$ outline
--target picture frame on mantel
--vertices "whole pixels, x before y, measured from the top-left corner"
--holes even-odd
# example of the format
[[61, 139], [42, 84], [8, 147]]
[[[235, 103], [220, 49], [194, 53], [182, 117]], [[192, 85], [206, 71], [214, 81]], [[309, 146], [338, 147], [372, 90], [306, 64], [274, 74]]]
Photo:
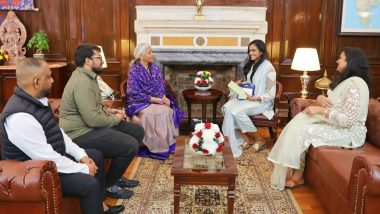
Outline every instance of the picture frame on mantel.
[[339, 0], [338, 7], [339, 7], [338, 26], [337, 33], [338, 35], [359, 36], [380, 36], [380, 1], [369, 1], [347, 0]]

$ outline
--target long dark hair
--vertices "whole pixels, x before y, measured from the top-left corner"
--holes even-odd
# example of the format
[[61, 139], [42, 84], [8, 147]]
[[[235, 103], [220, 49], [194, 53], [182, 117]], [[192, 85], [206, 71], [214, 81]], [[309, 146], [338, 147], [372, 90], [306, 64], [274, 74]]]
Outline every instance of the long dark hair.
[[370, 88], [370, 71], [368, 62], [366, 57], [360, 48], [352, 47], [346, 47], [344, 48], [343, 48], [342, 52], [344, 52], [346, 56], [347, 65], [345, 71], [343, 72], [335, 78], [333, 83], [332, 84], [332, 89], [333, 89], [343, 81], [351, 77], [356, 76], [362, 78], [367, 84], [368, 88]]
[[[257, 39], [250, 42], [248, 46], [248, 52], [247, 50], [248, 55], [248, 59], [243, 68], [245, 78], [248, 80], [248, 73], [249, 73], [252, 66], [253, 64], [252, 72], [251, 76], [249, 78], [251, 81], [252, 82], [253, 75], [254, 75], [257, 69], [260, 65], [267, 57], [267, 53], [265, 43], [261, 40]], [[251, 60], [249, 53], [249, 48], [252, 44], [255, 45], [262, 54], [258, 62], [255, 64], [253, 60]]]

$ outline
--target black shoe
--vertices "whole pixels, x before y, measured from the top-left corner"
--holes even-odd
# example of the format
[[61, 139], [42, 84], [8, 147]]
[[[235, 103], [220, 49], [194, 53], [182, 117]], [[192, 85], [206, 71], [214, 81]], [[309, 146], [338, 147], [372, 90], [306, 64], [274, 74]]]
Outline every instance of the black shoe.
[[127, 199], [133, 196], [134, 192], [130, 190], [126, 189], [124, 189], [116, 185], [114, 185], [111, 187], [111, 191], [107, 190], [106, 191], [106, 196], [113, 198], [122, 199]]
[[124, 206], [123, 205], [119, 205], [113, 206], [107, 205], [108, 209], [109, 210], [104, 211], [104, 214], [117, 214], [121, 213], [124, 209]]
[[121, 187], [127, 187], [129, 188], [138, 186], [140, 182], [137, 180], [130, 180], [123, 177], [117, 181], [116, 182], [117, 185]]

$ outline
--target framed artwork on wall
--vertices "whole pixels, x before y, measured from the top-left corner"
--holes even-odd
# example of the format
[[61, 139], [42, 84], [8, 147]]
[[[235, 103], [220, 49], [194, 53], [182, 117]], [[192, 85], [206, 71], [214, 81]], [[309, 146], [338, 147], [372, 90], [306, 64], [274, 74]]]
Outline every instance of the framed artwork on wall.
[[380, 0], [339, 0], [339, 6], [338, 35], [359, 35], [371, 36], [369, 35], [380, 36]]
[[0, 10], [27, 10], [31, 11], [35, 10], [34, 5], [34, 0], [0, 0]]

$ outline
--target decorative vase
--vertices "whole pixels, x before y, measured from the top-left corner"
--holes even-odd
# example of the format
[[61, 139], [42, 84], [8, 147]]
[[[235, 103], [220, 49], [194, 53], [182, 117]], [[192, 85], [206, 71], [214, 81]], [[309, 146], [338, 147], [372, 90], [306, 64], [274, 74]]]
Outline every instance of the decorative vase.
[[195, 85], [195, 88], [200, 91], [206, 91], [212, 87], [212, 85], [210, 84], [206, 87], [200, 87]]

